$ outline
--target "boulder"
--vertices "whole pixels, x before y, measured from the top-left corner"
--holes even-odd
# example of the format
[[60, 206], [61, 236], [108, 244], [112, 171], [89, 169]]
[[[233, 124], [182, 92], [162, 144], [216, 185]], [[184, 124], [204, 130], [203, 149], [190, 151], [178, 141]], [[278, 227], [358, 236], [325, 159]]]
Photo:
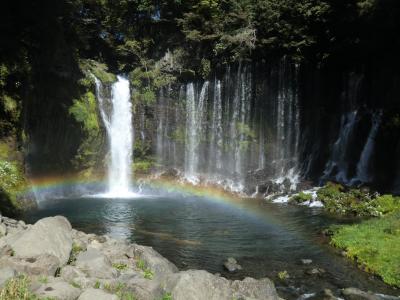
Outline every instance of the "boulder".
[[231, 257], [229, 257], [225, 263], [224, 261], [224, 268], [228, 271], [232, 273], [242, 269], [241, 265], [238, 264], [235, 258]]
[[79, 253], [75, 263], [76, 267], [91, 277], [105, 279], [109, 279], [117, 277], [118, 273], [112, 266], [110, 260], [101, 252], [97, 249], [89, 247], [87, 251]]
[[8, 280], [16, 276], [17, 274], [17, 273], [13, 268], [7, 267], [5, 267], [0, 269], [0, 289], [5, 285]]
[[265, 278], [258, 280], [251, 278], [247, 277], [241, 281], [237, 280], [232, 282], [231, 287], [233, 291], [233, 299], [245, 299], [249, 298], [256, 299], [278, 299], [278, 297], [273, 282], [267, 278]]
[[13, 268], [20, 273], [24, 273], [30, 275], [37, 275], [54, 276], [59, 267], [59, 259], [52, 255], [47, 254], [43, 254], [38, 256], [32, 257], [23, 258], [11, 256], [4, 256], [0, 258], [0, 268], [7, 267]]
[[161, 285], [159, 281], [155, 279], [150, 280], [142, 278], [136, 277], [126, 282], [127, 286], [128, 289], [139, 299], [143, 300], [147, 300], [162, 299], [163, 291], [161, 287]]
[[243, 299], [277, 300], [279, 299], [273, 284], [269, 279], [256, 280], [251, 278], [247, 278], [242, 281], [230, 281], [222, 277], [219, 277], [202, 270], [190, 270], [173, 274], [166, 280], [166, 290], [170, 291], [174, 300], [220, 300]]
[[150, 269], [154, 274], [155, 277], [161, 278], [170, 275], [170, 274], [178, 272], [178, 268], [172, 263], [168, 260], [162, 256], [151, 247], [141, 246], [134, 244], [132, 247], [133, 255], [136, 259], [140, 259], [145, 263], [146, 267]]
[[346, 288], [342, 290], [342, 294], [345, 300], [380, 300], [380, 298], [376, 295], [371, 293], [365, 292], [357, 288], [349, 287], [351, 288]]
[[7, 233], [7, 228], [5, 224], [0, 224], [0, 237], [5, 236]]
[[64, 300], [76, 300], [79, 296], [81, 294], [81, 290], [78, 288], [73, 287], [73, 286], [66, 282], [59, 282], [50, 283], [43, 285], [38, 289], [34, 293], [41, 298], [51, 299]]
[[99, 289], [90, 288], [86, 290], [79, 296], [78, 300], [118, 300], [118, 297], [115, 295], [110, 294], [105, 292], [104, 291]]
[[13, 250], [16, 257], [26, 258], [30, 258], [46, 254], [56, 257], [59, 261], [59, 266], [64, 265], [68, 262], [72, 248], [71, 226], [69, 222], [65, 217], [59, 216], [46, 218], [40, 220], [30, 228], [17, 233], [8, 238], [6, 236], [6, 243], [10, 245]]

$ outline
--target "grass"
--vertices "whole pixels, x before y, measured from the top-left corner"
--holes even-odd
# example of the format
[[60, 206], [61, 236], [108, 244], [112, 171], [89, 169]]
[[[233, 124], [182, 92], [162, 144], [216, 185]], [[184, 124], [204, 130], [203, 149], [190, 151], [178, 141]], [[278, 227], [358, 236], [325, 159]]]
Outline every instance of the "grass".
[[21, 275], [19, 276], [8, 280], [6, 284], [0, 292], [0, 300], [54, 300], [48, 297], [44, 298], [40, 298], [33, 294], [29, 289], [30, 282], [28, 277], [25, 275]]
[[162, 300], [173, 300], [171, 293], [165, 293], [161, 299]]
[[146, 267], [145, 262], [143, 260], [139, 259], [136, 264], [137, 268], [143, 271], [144, 273], [144, 278], [149, 280], [153, 279], [154, 275], [154, 274], [150, 269]]
[[47, 284], [49, 281], [48, 282], [48, 277], [43, 275], [39, 277], [38, 281], [43, 284]]
[[396, 211], [383, 217], [369, 220], [353, 225], [347, 225], [334, 228], [331, 244], [346, 251], [348, 257], [356, 261], [358, 265], [366, 271], [372, 273], [381, 277], [384, 282], [392, 286], [400, 287], [400, 211]]
[[70, 257], [68, 261], [68, 264], [73, 264], [76, 260], [78, 254], [84, 250], [81, 246], [75, 243], [72, 244], [72, 249], [70, 255]]
[[119, 263], [115, 263], [111, 265], [114, 266], [112, 267], [119, 271], [123, 271], [127, 269], [128, 269], [128, 265], [127, 264]]

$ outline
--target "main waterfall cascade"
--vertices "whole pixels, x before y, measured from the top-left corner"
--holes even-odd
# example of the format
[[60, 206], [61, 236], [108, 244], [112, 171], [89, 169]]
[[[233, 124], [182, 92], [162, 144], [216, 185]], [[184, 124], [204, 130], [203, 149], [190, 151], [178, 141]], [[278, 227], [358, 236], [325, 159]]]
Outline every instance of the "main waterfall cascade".
[[107, 132], [110, 150], [110, 160], [108, 166], [108, 190], [106, 194], [107, 197], [127, 197], [132, 196], [131, 189], [131, 181], [133, 145], [133, 131], [131, 99], [129, 81], [125, 78], [121, 76], [117, 76], [117, 82], [113, 83], [111, 90], [111, 100], [110, 98], [111, 111], [107, 110], [106, 99], [104, 95], [104, 88], [99, 80], [95, 76], [96, 89], [96, 93], [99, 104], [100, 114]]

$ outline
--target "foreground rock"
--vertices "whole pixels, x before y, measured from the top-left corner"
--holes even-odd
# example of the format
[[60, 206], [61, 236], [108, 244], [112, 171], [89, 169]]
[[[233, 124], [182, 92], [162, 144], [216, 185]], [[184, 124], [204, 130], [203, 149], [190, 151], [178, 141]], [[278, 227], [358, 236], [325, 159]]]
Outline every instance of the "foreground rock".
[[[275, 300], [279, 299], [273, 283], [267, 278], [258, 280], [251, 278], [247, 278], [241, 281], [233, 281], [199, 270], [179, 271], [177, 267], [150, 247], [142, 246], [112, 239], [106, 236], [98, 236], [74, 230], [66, 218], [62, 217], [44, 218], [33, 225], [27, 225], [5, 217], [0, 222], [2, 236], [0, 238], [0, 288], [6, 285], [8, 280], [22, 274], [27, 275], [31, 292], [41, 298], [68, 300], [104, 300], [130, 299], [147, 300], [167, 298], [177, 300], [213, 300], [250, 299]], [[235, 260], [229, 259], [229, 267], [241, 268]]]

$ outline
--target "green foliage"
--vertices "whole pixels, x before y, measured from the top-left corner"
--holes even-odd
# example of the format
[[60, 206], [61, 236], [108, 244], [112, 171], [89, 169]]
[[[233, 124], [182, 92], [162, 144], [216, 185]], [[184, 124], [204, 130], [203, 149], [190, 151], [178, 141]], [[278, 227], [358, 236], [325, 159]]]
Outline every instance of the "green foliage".
[[134, 173], [139, 173], [143, 174], [148, 173], [155, 164], [154, 160], [149, 158], [145, 159], [137, 160], [134, 161], [133, 165], [133, 169]]
[[309, 201], [311, 201], [313, 198], [311, 194], [307, 194], [303, 192], [301, 192], [293, 196], [289, 199], [290, 202], [303, 203]]
[[123, 271], [127, 269], [128, 269], [128, 265], [127, 264], [119, 263], [115, 263], [111, 265], [113, 266], [113, 268], [117, 269], [119, 271]]
[[154, 273], [148, 268], [143, 260], [139, 259], [136, 263], [137, 268], [143, 271], [144, 273], [144, 278], [147, 279], [153, 279], [154, 275]]
[[333, 183], [327, 183], [326, 185], [317, 191], [317, 198], [324, 203], [324, 206], [327, 211], [334, 213], [346, 215], [365, 216], [378, 216], [392, 212], [400, 209], [400, 198], [387, 195], [379, 196], [379, 194], [371, 194], [368, 192], [364, 192], [359, 189], [350, 189], [346, 191], [343, 186]]
[[161, 299], [162, 300], [173, 300], [172, 295], [171, 293], [165, 293]]
[[80, 284], [74, 281], [73, 281], [69, 283], [72, 285], [70, 286], [74, 286], [73, 287], [81, 289], [82, 287]]
[[285, 269], [284, 271], [280, 271], [278, 274], [278, 278], [282, 281], [284, 281], [288, 279], [289, 277], [289, 275], [287, 271]]
[[25, 275], [21, 275], [17, 277], [9, 280], [8, 280], [6, 284], [0, 292], [0, 300], [38, 300], [38, 299], [29, 289], [29, 282], [30, 284], [28, 277]]
[[108, 69], [106, 65], [96, 61], [92, 60], [81, 60], [80, 63], [80, 68], [86, 75], [80, 82], [81, 85], [86, 87], [90, 87], [92, 80], [90, 77], [90, 73], [97, 77], [103, 84], [111, 84], [117, 80], [115, 75], [111, 73], [108, 72]]
[[332, 245], [345, 250], [349, 258], [356, 260], [360, 267], [369, 272], [378, 275], [388, 284], [395, 286], [400, 287], [400, 270], [399, 266], [400, 258], [400, 212], [396, 212], [385, 216], [381, 218], [365, 221], [359, 224], [342, 226], [333, 230], [334, 234], [331, 241]]
[[76, 260], [78, 254], [84, 250], [81, 246], [75, 243], [72, 244], [72, 249], [70, 255], [70, 257], [68, 261], [68, 264], [73, 264]]
[[19, 162], [14, 161], [0, 160], [0, 191], [2, 191], [2, 197], [3, 199], [0, 203], [0, 208], [5, 209], [2, 202], [7, 200], [11, 202], [9, 204], [5, 203], [4, 205], [10, 205], [17, 209], [21, 209], [20, 204], [17, 199], [18, 194], [26, 187], [26, 182], [23, 174], [22, 167]]
[[96, 289], [99, 289], [101, 287], [101, 283], [98, 281], [96, 281], [94, 285], [95, 290]]
[[72, 106], [69, 108], [69, 112], [79, 124], [81, 124], [85, 137], [78, 150], [78, 152], [74, 159], [74, 165], [88, 168], [92, 166], [94, 162], [94, 158], [99, 154], [98, 150], [101, 143], [101, 135], [97, 109], [97, 104], [95, 96], [92, 92], [88, 91], [83, 95], [81, 99], [75, 99]]
[[186, 135], [186, 131], [184, 126], [178, 126], [174, 131], [172, 134], [171, 138], [176, 142], [183, 144], [185, 143]]
[[375, 198], [373, 204], [377, 211], [382, 214], [386, 214], [394, 212], [400, 210], [400, 197], [395, 197], [392, 195], [383, 195]]

